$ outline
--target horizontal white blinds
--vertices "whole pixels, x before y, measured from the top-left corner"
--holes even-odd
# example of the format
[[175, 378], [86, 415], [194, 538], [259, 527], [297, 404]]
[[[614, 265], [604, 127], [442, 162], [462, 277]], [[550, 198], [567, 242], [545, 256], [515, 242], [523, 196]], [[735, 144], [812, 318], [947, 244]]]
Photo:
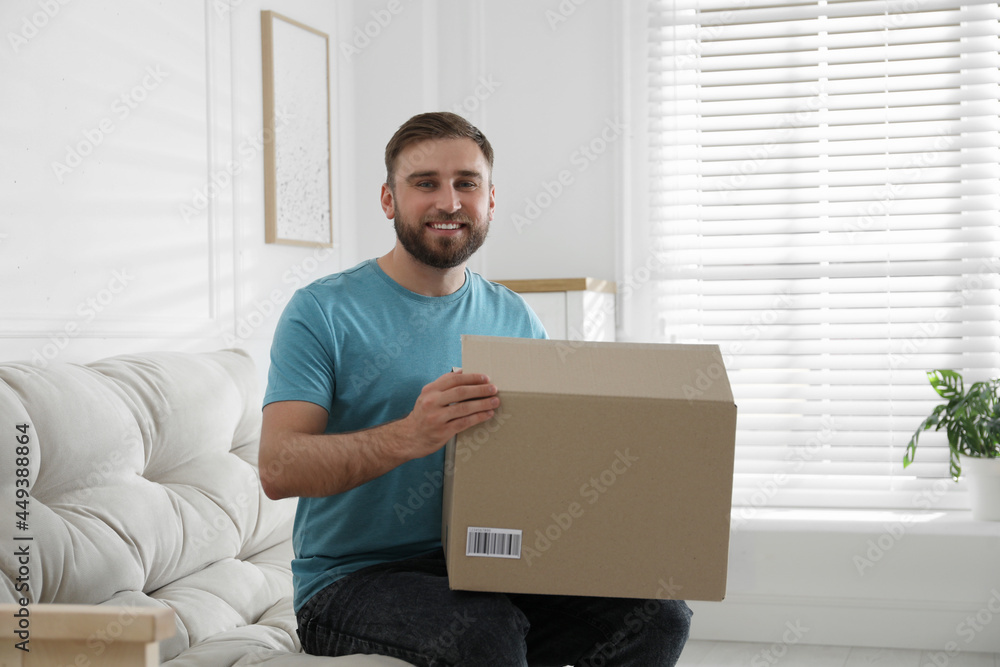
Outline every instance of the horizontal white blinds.
[[948, 477], [946, 440], [936, 433], [924, 435], [914, 466], [902, 469], [903, 450], [914, 429], [938, 402], [924, 372], [938, 367], [960, 370], [970, 382], [1000, 373], [1000, 69], [999, 4], [938, 0], [794, 1], [677, 0], [652, 4], [649, 33], [652, 252], [659, 261], [655, 328], [661, 341], [719, 343], [727, 364], [739, 407], [735, 503], [750, 505], [964, 508], [963, 487], [939, 481]]

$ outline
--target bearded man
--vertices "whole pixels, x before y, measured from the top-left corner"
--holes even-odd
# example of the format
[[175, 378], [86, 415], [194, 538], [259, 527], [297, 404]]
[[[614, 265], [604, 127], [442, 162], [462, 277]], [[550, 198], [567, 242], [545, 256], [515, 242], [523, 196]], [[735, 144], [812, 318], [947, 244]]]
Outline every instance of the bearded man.
[[[517, 294], [468, 270], [465, 263], [485, 241], [494, 213], [493, 148], [481, 132], [455, 113], [429, 113], [415, 116], [402, 125], [385, 148], [386, 181], [381, 190], [382, 209], [395, 226], [397, 241], [388, 253], [298, 289], [283, 312], [274, 336], [264, 407], [259, 461], [263, 488], [270, 498], [299, 497], [293, 532], [294, 603], [303, 650], [313, 655], [381, 654], [425, 666], [610, 665], [674, 665], [687, 638], [691, 610], [681, 601], [657, 601], [657, 614], [636, 600], [450, 591], [441, 544], [441, 493], [445, 444], [453, 435], [490, 419], [499, 405], [496, 387], [484, 376], [451, 371], [461, 365], [462, 334], [546, 338], [541, 322]], [[415, 492], [425, 501], [416, 510], [409, 504]]]

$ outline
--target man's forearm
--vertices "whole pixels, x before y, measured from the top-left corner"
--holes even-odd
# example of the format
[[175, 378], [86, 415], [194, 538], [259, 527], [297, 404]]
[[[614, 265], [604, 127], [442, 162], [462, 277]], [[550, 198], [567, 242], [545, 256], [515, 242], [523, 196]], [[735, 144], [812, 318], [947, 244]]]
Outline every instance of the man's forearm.
[[407, 437], [403, 419], [375, 427], [350, 433], [309, 435], [301, 433], [285, 432], [265, 443], [262, 437], [260, 468], [262, 484], [268, 497], [277, 498], [293, 496], [316, 497], [333, 495], [347, 491], [378, 477], [409, 460], [401, 441]]
[[272, 498], [295, 496], [318, 497], [342, 493], [373, 479], [408, 461], [426, 456], [437, 451], [455, 434], [490, 419], [499, 405], [496, 385], [489, 384], [487, 376], [449, 372], [423, 387], [410, 413], [404, 418], [369, 429], [333, 435], [321, 434], [327, 425], [328, 412], [317, 404], [303, 401], [276, 401], [264, 406], [259, 460], [261, 480], [265, 493]]

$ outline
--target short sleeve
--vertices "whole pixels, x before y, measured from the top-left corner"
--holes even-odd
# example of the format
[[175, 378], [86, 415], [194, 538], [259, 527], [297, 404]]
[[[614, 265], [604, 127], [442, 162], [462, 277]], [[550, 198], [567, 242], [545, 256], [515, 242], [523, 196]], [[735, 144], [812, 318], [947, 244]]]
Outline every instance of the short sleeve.
[[532, 337], [538, 339], [548, 339], [548, 335], [540, 319], [534, 311], [528, 307], [529, 316], [531, 320]]
[[263, 404], [289, 400], [304, 401], [315, 403], [329, 412], [335, 391], [335, 333], [328, 318], [312, 293], [305, 289], [301, 289], [294, 293], [279, 319], [271, 347], [267, 386]]

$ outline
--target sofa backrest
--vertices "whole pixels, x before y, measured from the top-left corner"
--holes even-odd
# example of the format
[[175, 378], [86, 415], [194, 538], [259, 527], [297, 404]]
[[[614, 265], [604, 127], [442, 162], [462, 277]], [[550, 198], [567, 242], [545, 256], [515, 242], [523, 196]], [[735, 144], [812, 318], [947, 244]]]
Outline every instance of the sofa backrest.
[[[131, 604], [170, 605], [178, 613], [178, 651], [213, 633], [250, 623], [291, 592], [289, 565], [294, 502], [272, 502], [263, 495], [256, 466], [261, 407], [253, 362], [244, 352], [231, 350], [208, 353], [153, 353], [115, 357], [85, 365], [53, 362], [42, 368], [30, 363], [0, 363], [0, 471], [0, 507], [6, 508], [0, 523], [0, 602], [17, 602], [25, 593], [13, 544], [30, 546], [27, 599], [36, 603], [101, 603], [116, 599]], [[20, 487], [31, 492], [22, 525], [14, 514]]]

